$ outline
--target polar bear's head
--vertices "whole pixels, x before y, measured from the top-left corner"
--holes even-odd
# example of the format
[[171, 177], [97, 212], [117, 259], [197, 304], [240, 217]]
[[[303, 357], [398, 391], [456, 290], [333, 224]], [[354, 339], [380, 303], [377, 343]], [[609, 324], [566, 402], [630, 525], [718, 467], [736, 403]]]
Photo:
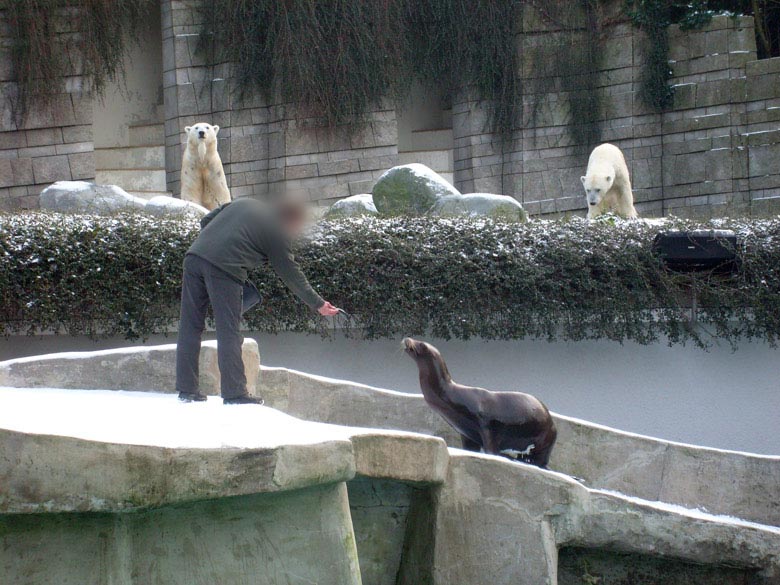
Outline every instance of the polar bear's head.
[[587, 202], [589, 206], [597, 206], [608, 191], [612, 188], [614, 181], [614, 175], [602, 173], [589, 173], [585, 176], [581, 176], [581, 180], [586, 193]]
[[213, 125], [213, 126], [203, 122], [199, 122], [193, 126], [189, 126], [185, 127], [185, 131], [188, 137], [188, 141], [190, 144], [197, 145], [200, 143], [211, 144], [216, 143], [219, 126]]

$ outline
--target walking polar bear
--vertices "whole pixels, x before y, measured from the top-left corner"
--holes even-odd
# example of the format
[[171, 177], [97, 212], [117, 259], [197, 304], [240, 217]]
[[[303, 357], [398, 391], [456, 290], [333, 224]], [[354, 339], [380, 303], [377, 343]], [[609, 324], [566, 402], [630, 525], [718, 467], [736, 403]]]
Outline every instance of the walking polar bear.
[[588, 209], [587, 217], [591, 219], [611, 210], [625, 218], [637, 218], [638, 216], [633, 204], [633, 195], [627, 166], [623, 154], [619, 148], [611, 144], [606, 143], [595, 147], [590, 156], [586, 173], [581, 179], [587, 197]]
[[213, 126], [206, 123], [200, 122], [192, 126], [185, 127], [187, 141], [183, 156], [181, 175], [181, 199], [193, 202], [210, 210], [230, 201], [231, 197], [226, 181], [221, 159], [217, 150], [217, 134], [220, 126]]

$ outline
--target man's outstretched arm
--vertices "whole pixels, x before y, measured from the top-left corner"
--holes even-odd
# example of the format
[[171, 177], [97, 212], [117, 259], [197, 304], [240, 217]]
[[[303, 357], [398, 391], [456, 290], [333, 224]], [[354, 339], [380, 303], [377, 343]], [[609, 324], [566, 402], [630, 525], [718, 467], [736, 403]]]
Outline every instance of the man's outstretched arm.
[[323, 316], [332, 316], [338, 313], [338, 309], [330, 303], [326, 301], [313, 289], [298, 265], [287, 243], [280, 243], [270, 250], [268, 256], [270, 265], [290, 290], [307, 305], [316, 310]]

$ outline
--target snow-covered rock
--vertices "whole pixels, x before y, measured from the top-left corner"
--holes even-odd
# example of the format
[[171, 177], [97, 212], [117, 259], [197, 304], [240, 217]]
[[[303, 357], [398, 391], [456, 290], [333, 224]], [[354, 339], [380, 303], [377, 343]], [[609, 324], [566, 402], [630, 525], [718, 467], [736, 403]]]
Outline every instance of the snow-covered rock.
[[157, 217], [178, 216], [191, 217], [195, 219], [200, 219], [209, 212], [206, 208], [193, 202], [186, 201], [169, 196], [162, 195], [154, 197], [148, 201], [144, 207], [144, 211], [149, 214]]
[[447, 181], [433, 170], [422, 164], [415, 163], [393, 167], [385, 172], [377, 181], [372, 192], [374, 202], [379, 213], [383, 215], [420, 215], [428, 212], [439, 199], [447, 196], [460, 195], [459, 191]]
[[40, 208], [63, 213], [88, 213], [102, 215], [110, 214], [122, 211], [142, 209], [146, 204], [146, 200], [131, 195], [116, 185], [98, 185], [83, 181], [58, 181], [42, 191], [39, 197]]
[[471, 193], [462, 195], [452, 195], [440, 198], [431, 209], [431, 214], [438, 217], [457, 216], [476, 216], [522, 222], [527, 221], [527, 214], [519, 202], [513, 198], [508, 196], [488, 193]]
[[375, 205], [371, 194], [359, 194], [342, 199], [331, 205], [326, 214], [325, 217], [330, 219], [334, 218], [367, 215], [377, 215], [378, 211]]

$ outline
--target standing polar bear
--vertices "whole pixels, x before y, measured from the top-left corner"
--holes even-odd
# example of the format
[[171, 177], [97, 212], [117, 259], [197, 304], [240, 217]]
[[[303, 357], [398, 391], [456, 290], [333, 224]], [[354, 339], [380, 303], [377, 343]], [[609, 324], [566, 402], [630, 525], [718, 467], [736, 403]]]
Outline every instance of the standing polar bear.
[[625, 218], [637, 218], [638, 216], [633, 204], [633, 195], [627, 166], [623, 154], [619, 148], [611, 144], [606, 143], [595, 147], [589, 158], [586, 175], [581, 177], [582, 184], [585, 190], [588, 204], [588, 218], [592, 219], [610, 210]]
[[217, 134], [220, 127], [201, 122], [185, 128], [187, 139], [182, 162], [181, 179], [181, 199], [193, 202], [211, 210], [232, 200], [227, 185], [222, 162], [217, 150]]

